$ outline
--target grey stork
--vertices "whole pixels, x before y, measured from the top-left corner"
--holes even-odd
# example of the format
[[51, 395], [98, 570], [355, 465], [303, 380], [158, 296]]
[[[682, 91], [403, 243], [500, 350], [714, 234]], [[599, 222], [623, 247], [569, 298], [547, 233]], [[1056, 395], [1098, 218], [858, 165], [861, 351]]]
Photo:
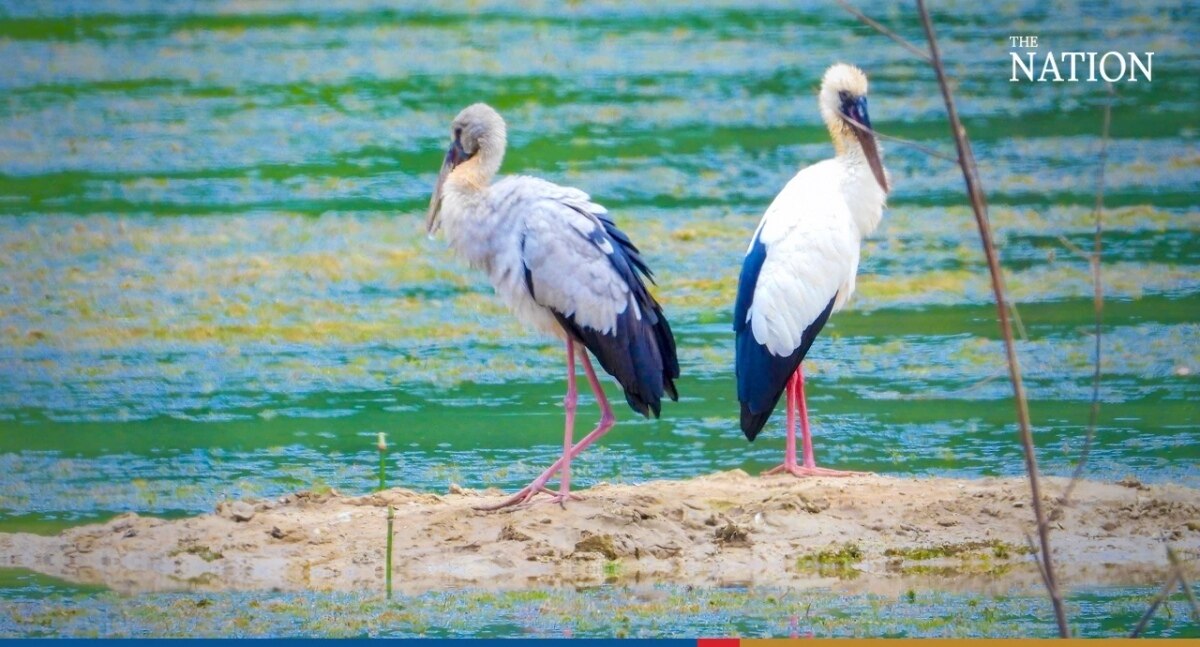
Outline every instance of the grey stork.
[[[459, 258], [486, 274], [499, 297], [523, 324], [561, 340], [566, 346], [567, 382], [563, 450], [560, 458], [522, 490], [487, 510], [528, 503], [543, 492], [551, 495], [550, 501], [562, 504], [575, 496], [570, 494], [570, 461], [612, 428], [616, 420], [589, 358], [589, 352], [620, 385], [631, 408], [642, 415], [659, 417], [663, 395], [679, 399], [674, 382], [680, 375], [674, 338], [664, 313], [643, 282], [653, 277], [637, 248], [606, 211], [583, 191], [527, 176], [510, 176], [493, 182], [506, 150], [506, 122], [488, 105], [479, 102], [462, 110], [451, 123], [451, 140], [432, 195], [426, 224], [431, 236], [440, 229]], [[602, 415], [596, 427], [577, 444], [572, 443], [577, 400], [575, 359], [581, 363]], [[545, 485], [556, 472], [560, 473], [560, 491], [553, 493]]]

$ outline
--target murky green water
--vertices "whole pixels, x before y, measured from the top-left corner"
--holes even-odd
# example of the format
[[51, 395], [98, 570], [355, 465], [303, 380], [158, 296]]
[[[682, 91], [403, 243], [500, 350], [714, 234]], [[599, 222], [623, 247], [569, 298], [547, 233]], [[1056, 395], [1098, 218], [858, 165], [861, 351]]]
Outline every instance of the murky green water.
[[[673, 586], [614, 586], [505, 592], [449, 590], [387, 600], [376, 594], [324, 593], [172, 593], [126, 596], [71, 585], [40, 576], [0, 569], [0, 597], [6, 608], [0, 615], [0, 635], [92, 637], [296, 636], [363, 637], [512, 637], [549, 638], [742, 636], [747, 637], [1001, 637], [1018, 635], [1049, 638], [1056, 635], [1049, 605], [1035, 592], [1022, 590], [1006, 594], [953, 593], [910, 589], [896, 595], [860, 594], [744, 588], [696, 589]], [[1073, 592], [1066, 601], [1075, 635], [1120, 636], [1129, 632], [1158, 591], [1153, 587], [1091, 588]], [[1200, 627], [1189, 620], [1186, 600], [1181, 592], [1168, 600], [1147, 628], [1147, 636], [1200, 638]]]
[[[485, 99], [510, 122], [506, 172], [536, 174], [590, 191], [645, 250], [680, 345], [683, 399], [652, 423], [619, 409], [620, 425], [575, 465], [576, 483], [672, 478], [734, 467], [756, 471], [778, 462], [783, 442], [778, 421], [752, 446], [737, 431], [729, 315], [740, 257], [763, 208], [797, 168], [831, 154], [813, 99], [821, 71], [834, 60], [852, 60], [872, 76], [872, 118], [878, 129], [951, 151], [933, 78], [925, 66], [833, 6], [780, 3], [555, 4], [487, 2], [420, 8], [378, 3], [69, 2], [0, 2], [0, 452], [0, 530], [48, 531], [128, 510], [173, 516], [208, 511], [220, 498], [272, 495], [317, 484], [361, 492], [375, 483], [375, 433], [389, 433], [393, 484], [441, 492], [448, 485], [518, 487], [536, 474], [560, 448], [562, 350], [522, 330], [493, 299], [484, 281], [423, 235], [421, 219], [452, 115], [468, 103]], [[1092, 301], [1086, 263], [1060, 240], [1088, 248], [1104, 89], [1098, 84], [1009, 84], [1007, 35], [1032, 32], [1056, 49], [1156, 51], [1153, 83], [1120, 84], [1113, 114], [1105, 221], [1104, 406], [1089, 475], [1199, 484], [1200, 153], [1197, 149], [1200, 11], [1186, 3], [1093, 7], [1016, 2], [997, 7], [940, 2], [939, 25], [976, 150], [1027, 338], [1020, 345], [1046, 472], [1067, 474], [1078, 456], [1090, 395]], [[883, 226], [866, 246], [855, 303], [834, 318], [811, 353], [809, 393], [820, 457], [837, 466], [896, 474], [1007, 475], [1022, 470], [989, 291], [957, 168], [908, 148], [885, 146], [895, 188]], [[867, 3], [862, 7], [916, 41], [922, 36], [911, 10]]]

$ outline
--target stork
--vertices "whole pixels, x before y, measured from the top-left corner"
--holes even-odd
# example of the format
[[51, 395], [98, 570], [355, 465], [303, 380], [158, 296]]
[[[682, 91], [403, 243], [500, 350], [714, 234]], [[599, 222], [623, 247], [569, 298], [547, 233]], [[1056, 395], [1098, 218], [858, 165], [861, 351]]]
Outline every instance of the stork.
[[[752, 442], [767, 422], [783, 392], [787, 391], [787, 440], [783, 464], [767, 472], [807, 476], [850, 476], [858, 473], [819, 468], [815, 463], [805, 401], [802, 362], [831, 313], [841, 308], [853, 293], [862, 237], [870, 234], [879, 223], [890, 186], [871, 127], [867, 109], [868, 79], [858, 67], [838, 63], [825, 71], [818, 97], [821, 115], [833, 140], [836, 156], [798, 171], [768, 207], [749, 245], [740, 275], [734, 311], [736, 374], [742, 432]], [[803, 447], [803, 463], [797, 463], [795, 436], [797, 412], [800, 419]]]
[[[589, 358], [589, 351], [619, 383], [631, 408], [644, 416], [659, 416], [663, 394], [678, 400], [674, 380], [680, 377], [674, 338], [661, 308], [642, 281], [653, 277], [640, 252], [607, 212], [583, 191], [527, 176], [510, 176], [493, 183], [506, 149], [506, 122], [489, 106], [479, 102], [462, 110], [451, 123], [451, 141], [432, 195], [426, 224], [430, 236], [441, 230], [458, 256], [486, 273], [499, 297], [523, 324], [565, 342], [567, 373], [563, 451], [561, 457], [521, 491], [487, 510], [528, 503], [545, 491], [559, 505], [576, 496], [570, 494], [570, 461], [614, 426], [616, 420]], [[577, 398], [575, 359], [579, 358], [602, 415], [596, 427], [577, 444], [572, 444]], [[558, 471], [561, 485], [556, 495], [545, 484]]]

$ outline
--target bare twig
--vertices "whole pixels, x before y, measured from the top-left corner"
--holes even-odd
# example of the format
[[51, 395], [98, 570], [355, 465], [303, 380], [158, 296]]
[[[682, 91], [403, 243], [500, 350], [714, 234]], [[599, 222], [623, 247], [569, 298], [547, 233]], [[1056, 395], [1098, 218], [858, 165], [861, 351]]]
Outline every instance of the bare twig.
[[1028, 547], [1041, 576], [1044, 585], [1049, 589], [1050, 584], [1049, 577], [1045, 568], [1045, 566], [1042, 562], [1038, 553], [1037, 547], [1034, 543], [1032, 538], [1027, 531], [1024, 535]]
[[844, 115], [841, 117], [850, 123], [859, 130], [871, 134], [877, 138], [901, 144], [915, 149], [929, 156], [937, 158], [957, 164], [960, 161], [955, 157], [926, 146], [915, 141], [881, 133], [848, 116]]
[[1040, 482], [1025, 392], [1005, 295], [1003, 278], [988, 219], [986, 203], [979, 179], [970, 143], [958, 114], [945, 72], [933, 26], [923, 0], [917, 0], [917, 6], [928, 42], [933, 65], [946, 107], [967, 191], [980, 233], [997, 304], [997, 309], [1016, 405], [1020, 440], [1024, 450], [1026, 468], [1031, 487], [1032, 505], [1036, 521], [1047, 585], [1061, 637], [1070, 637], [1070, 632], [1061, 593], [1057, 585], [1052, 563], [1048, 524], [1042, 507]]
[[933, 63], [929, 53], [907, 39], [867, 16], [855, 8], [844, 0], [838, 0], [838, 4], [844, 9], [865, 24], [873, 28], [880, 33], [890, 38], [899, 44], [911, 53], [928, 63]]
[[1169, 545], [1166, 548], [1168, 559], [1176, 573], [1176, 577], [1189, 603], [1193, 621], [1200, 622], [1200, 604], [1197, 603], [1197, 599], [1185, 574], [1182, 563], [1173, 549]]
[[[1006, 373], [1006, 369], [1001, 369], [996, 372], [954, 392], [958, 397], [983, 387], [990, 383], [1002, 378]], [[924, 391], [905, 397], [915, 400], [926, 400], [941, 399], [947, 396], [943, 393], [932, 391]]]
[[1081, 257], [1084, 260], [1091, 262], [1092, 254], [1084, 250], [1080, 247], [1072, 242], [1060, 233], [1057, 237], [1060, 243], [1070, 251]]
[[1091, 452], [1098, 423], [1100, 403], [1102, 323], [1103, 309], [1103, 288], [1101, 274], [1102, 246], [1102, 219], [1104, 207], [1105, 176], [1111, 121], [1111, 112], [1114, 95], [1113, 86], [1107, 83], [1108, 97], [1105, 107], [1102, 130], [1102, 136], [1094, 213], [1095, 227], [1093, 251], [1088, 257], [1093, 281], [1094, 321], [1094, 369], [1092, 383], [1092, 395], [1088, 427], [1080, 457], [1069, 483], [1059, 500], [1064, 505], [1068, 504], [1071, 495], [1082, 476]]
[[959, 394], [967, 393], [980, 388], [1003, 377], [1006, 372], [1003, 368], [996, 372], [960, 390]]
[[[933, 63], [929, 53], [885, 26], [866, 15], [851, 5], [845, 0], [837, 0], [841, 7], [860, 21], [874, 29], [881, 34], [890, 38], [927, 63]], [[870, 133], [878, 138], [908, 146], [920, 151], [927, 155], [957, 164], [959, 160], [955, 157], [923, 145], [914, 141], [878, 132], [849, 117], [844, 117], [860, 130]]]
[[1028, 336], [1018, 309], [1016, 303], [1010, 300], [1008, 303], [1016, 330], [1018, 336], [1024, 341], [1028, 341]]
[[1179, 575], [1177, 571], [1172, 570], [1166, 583], [1157, 595], [1130, 635], [1131, 638], [1136, 638], [1140, 636], [1162, 603], [1169, 596], [1171, 591], [1179, 580]]

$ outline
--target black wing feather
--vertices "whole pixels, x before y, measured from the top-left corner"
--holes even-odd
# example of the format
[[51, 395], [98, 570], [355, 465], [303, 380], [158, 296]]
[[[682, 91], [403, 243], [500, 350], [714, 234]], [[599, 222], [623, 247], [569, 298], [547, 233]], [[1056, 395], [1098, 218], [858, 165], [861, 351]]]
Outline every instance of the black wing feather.
[[[662, 395], [666, 393], [673, 401], [679, 398], [674, 382], [680, 374], [674, 337], [660, 305], [647, 290], [643, 277], [653, 282], [652, 274], [637, 248], [607, 215], [599, 215], [600, 226], [587, 234], [587, 239], [599, 249], [611, 248], [608, 258], [613, 267], [628, 287], [641, 312], [639, 319], [630, 307], [618, 316], [615, 330], [608, 334], [578, 324], [574, 316], [551, 310], [563, 328], [595, 356], [603, 369], [615, 378], [622, 387], [630, 407], [644, 416], [660, 416]], [[534, 292], [531, 272], [526, 267], [525, 282], [532, 296]]]

